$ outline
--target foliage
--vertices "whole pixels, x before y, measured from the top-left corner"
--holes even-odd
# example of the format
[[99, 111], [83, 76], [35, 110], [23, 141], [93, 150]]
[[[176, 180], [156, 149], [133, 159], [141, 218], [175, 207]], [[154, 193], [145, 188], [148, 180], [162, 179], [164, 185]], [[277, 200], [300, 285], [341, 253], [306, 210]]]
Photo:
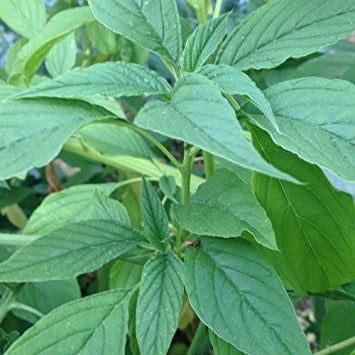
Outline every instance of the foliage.
[[[354, 346], [355, 254], [355, 210], [352, 196], [334, 187], [334, 180], [347, 184], [355, 181], [355, 43], [343, 40], [355, 30], [355, 3], [351, 0], [251, 0], [244, 21], [229, 2], [205, 0], [87, 0], [83, 4], [70, 0], [58, 0], [47, 13], [41, 0], [0, 0], [0, 18], [7, 30], [19, 34], [0, 70], [0, 323], [0, 352], [10, 355], [64, 354], [141, 354], [145, 355], [184, 354], [310, 354], [316, 345], [320, 354], [348, 354]], [[302, 299], [313, 300], [314, 317], [304, 317], [301, 326], [293, 304]], [[317, 336], [317, 345], [307, 343], [305, 333]]]

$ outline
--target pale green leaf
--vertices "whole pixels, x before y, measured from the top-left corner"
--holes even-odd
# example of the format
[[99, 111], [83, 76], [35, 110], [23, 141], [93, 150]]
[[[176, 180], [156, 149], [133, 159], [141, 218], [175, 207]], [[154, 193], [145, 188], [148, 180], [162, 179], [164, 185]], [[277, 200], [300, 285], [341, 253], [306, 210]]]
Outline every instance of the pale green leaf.
[[177, 329], [183, 296], [182, 267], [181, 262], [173, 252], [168, 252], [164, 254], [159, 253], [154, 256], [148, 261], [144, 267], [140, 286], [137, 306], [136, 323], [136, 334], [141, 353], [147, 355], [165, 355], [168, 351], [173, 337]]
[[355, 2], [351, 0], [277, 0], [265, 5], [250, 14], [227, 38], [223, 44], [217, 62], [234, 66], [240, 70], [268, 68], [274, 68], [289, 58], [297, 58], [307, 55], [332, 44], [345, 37], [355, 30]]
[[115, 262], [110, 271], [109, 282], [110, 289], [130, 289], [136, 286], [140, 281], [143, 268], [141, 264], [128, 261], [119, 260]]
[[209, 331], [209, 337], [212, 344], [213, 350], [213, 354], [216, 355], [243, 355], [243, 353], [238, 350], [231, 344], [227, 342], [218, 336], [210, 330]]
[[[271, 128], [265, 118], [257, 114], [252, 115], [256, 124], [267, 130], [271, 135], [274, 141], [282, 147], [295, 153], [305, 160], [332, 171], [342, 178], [355, 181], [355, 86], [347, 81], [335, 80], [320, 78], [303, 78], [280, 83], [266, 90], [265, 94], [270, 102], [277, 121], [280, 133]], [[246, 108], [246, 112], [250, 111]]]
[[268, 248], [277, 249], [275, 238], [271, 223], [266, 214], [251, 191], [250, 186], [246, 183], [237, 175], [231, 171], [226, 169], [218, 169], [208, 181], [200, 186], [197, 191], [187, 203], [180, 205], [176, 205], [174, 209], [174, 214], [177, 220], [184, 228], [193, 233], [200, 235], [206, 235], [223, 237], [227, 238], [240, 237], [245, 229], [255, 236], [256, 241]]
[[175, 139], [179, 139], [199, 147], [213, 154], [224, 158], [249, 169], [254, 170], [273, 176], [294, 180], [287, 175], [280, 172], [272, 166], [266, 163], [256, 152], [251, 145], [244, 137], [234, 111], [225, 98], [221, 94], [216, 86], [208, 79], [200, 74], [186, 74], [179, 79], [174, 88], [171, 103], [159, 101], [151, 101], [146, 104], [135, 119], [135, 123], [140, 127], [157, 132]]
[[44, 5], [41, 0], [27, 0], [23, 1], [13, 0], [0, 0], [0, 18], [13, 30], [26, 38], [32, 38], [38, 35], [44, 29], [46, 22], [46, 10]]
[[22, 37], [13, 44], [10, 48], [6, 55], [6, 61], [5, 68], [6, 74], [10, 75], [13, 66], [17, 58], [18, 53], [20, 52], [24, 45], [28, 43], [28, 40]]
[[136, 64], [121, 62], [109, 62], [93, 65], [87, 68], [77, 68], [52, 80], [36, 86], [14, 97], [19, 98], [48, 97], [66, 98], [89, 97], [97, 95], [118, 97], [123, 96], [134, 96], [168, 94], [171, 89], [167, 81], [156, 73]]
[[22, 89], [15, 86], [13, 86], [5, 84], [0, 84], [0, 100], [2, 100], [3, 101], [12, 96], [18, 94], [22, 92]]
[[263, 93], [247, 75], [232, 67], [224, 65], [207, 65], [200, 70], [199, 72], [214, 82], [223, 93], [231, 95], [241, 95], [243, 96], [260, 110], [268, 119], [272, 125], [272, 127], [277, 127], [277, 123], [270, 104]]
[[52, 280], [64, 280], [73, 278], [83, 273], [92, 272], [118, 256], [137, 247], [143, 240], [142, 234], [126, 224], [118, 221], [100, 220], [90, 220], [81, 222], [67, 224], [45, 236], [40, 238], [18, 250], [7, 260], [0, 264], [0, 282], [32, 282]]
[[0, 104], [0, 128], [2, 133], [0, 137], [0, 179], [6, 179], [26, 172], [33, 167], [40, 167], [45, 165], [51, 161], [59, 152], [65, 141], [76, 131], [83, 125], [95, 120], [112, 117], [112, 114], [105, 110], [88, 104], [83, 102], [75, 101], [53, 100], [43, 99], [34, 101], [29, 100], [23, 101], [10, 101]]
[[49, 73], [53, 78], [65, 73], [69, 71], [74, 67], [76, 60], [76, 55], [77, 49], [76, 44], [75, 37], [74, 33], [71, 33], [54, 46], [50, 51], [47, 56], [45, 63], [47, 69]]
[[97, 122], [86, 126], [80, 129], [78, 133], [82, 139], [85, 145], [87, 145], [93, 148], [105, 156], [133, 156], [133, 157], [150, 159], [152, 158], [152, 154], [147, 145], [140, 135], [129, 128], [115, 124]]
[[99, 0], [89, 0], [89, 4], [97, 20], [113, 31], [126, 37], [144, 47], [155, 52], [174, 63], [178, 63], [182, 50], [182, 44], [180, 24], [176, 1], [172, 0], [107, 0], [103, 1]]
[[127, 291], [116, 290], [101, 293], [66, 304], [58, 308], [43, 318], [21, 336], [10, 348], [7, 352], [8, 355], [41, 354], [57, 354], [65, 352], [66, 355], [89, 354], [95, 354], [110, 355], [114, 354], [121, 355], [125, 355], [125, 346], [128, 329], [128, 305], [131, 294]]
[[125, 207], [119, 202], [108, 197], [106, 193], [98, 186], [92, 185], [83, 185], [69, 188], [62, 191], [49, 195], [33, 213], [30, 218], [23, 232], [32, 235], [45, 235], [69, 223], [76, 222], [86, 221], [94, 219], [108, 219], [120, 221], [127, 224], [131, 224]]
[[184, 279], [187, 292], [191, 304], [198, 317], [221, 338], [229, 342], [239, 350], [248, 354], [292, 354], [296, 355], [311, 354], [305, 337], [297, 321], [296, 315], [290, 300], [278, 277], [271, 267], [257, 251], [253, 245], [241, 239], [225, 239], [210, 237], [202, 237], [198, 247], [189, 249], [186, 256], [184, 267]]
[[182, 59], [182, 70], [188, 72], [192, 72], [201, 68], [202, 66], [215, 51], [225, 35], [227, 27], [227, 15], [211, 20], [206, 23], [199, 25], [192, 35], [187, 40]]
[[353, 280], [355, 276], [355, 259], [354, 255], [355, 245], [355, 211], [352, 197], [333, 188], [319, 168], [301, 160], [295, 155], [282, 149], [274, 144], [267, 134], [254, 126], [253, 131], [256, 145], [268, 160], [280, 169], [298, 178], [305, 185], [298, 185], [256, 174], [254, 182], [255, 194], [271, 220], [275, 232], [277, 244], [281, 252], [274, 252], [263, 248], [263, 251], [283, 279], [288, 288], [293, 289], [301, 293], [311, 292], [315, 293], [337, 288], [342, 284]]
[[141, 201], [142, 209], [143, 221], [146, 234], [149, 241], [158, 248], [162, 250], [164, 249], [164, 243], [168, 240], [170, 235], [169, 230], [169, 221], [165, 210], [163, 206], [155, 192], [154, 188], [143, 178], [142, 183]]
[[29, 41], [21, 50], [18, 55], [17, 59], [14, 64], [9, 82], [18, 85], [29, 84], [33, 76], [52, 47], [67, 35], [74, 31], [81, 26], [94, 20], [92, 13], [88, 7], [79, 7], [67, 10], [66, 10], [59, 13], [49, 20], [46, 26], [41, 33]]

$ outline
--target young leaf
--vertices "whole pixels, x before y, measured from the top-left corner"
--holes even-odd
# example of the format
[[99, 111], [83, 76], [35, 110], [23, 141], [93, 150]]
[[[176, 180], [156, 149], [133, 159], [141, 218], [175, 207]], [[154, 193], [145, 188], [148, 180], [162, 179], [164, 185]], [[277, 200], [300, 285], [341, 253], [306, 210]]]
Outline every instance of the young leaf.
[[154, 256], [148, 261], [144, 267], [139, 293], [138, 299], [136, 319], [136, 331], [138, 343], [142, 354], [151, 355], [165, 355], [167, 352], [178, 325], [180, 310], [182, 304], [183, 292], [183, 284], [181, 276], [182, 272], [182, 265], [180, 261], [173, 252], [168, 252], [164, 254], [159, 253]]
[[152, 153], [141, 136], [130, 128], [108, 123], [95, 122], [95, 123], [87, 125], [80, 129], [78, 133], [82, 139], [83, 143], [93, 148], [105, 156], [134, 156], [132, 157], [151, 159], [152, 157]]
[[251, 191], [249, 185], [242, 180], [239, 176], [227, 169], [218, 169], [208, 181], [200, 186], [188, 203], [174, 206], [174, 214], [177, 220], [184, 228], [193, 233], [200, 235], [208, 235], [229, 238], [241, 236], [242, 232], [246, 230], [253, 234], [258, 243], [272, 249], [277, 249], [275, 238], [271, 223], [266, 214]]
[[55, 354], [62, 353], [64, 348], [66, 354], [71, 355], [94, 353], [98, 354], [109, 355], [116, 354], [121, 355], [125, 355], [125, 346], [128, 329], [128, 304], [131, 295], [129, 291], [116, 290], [101, 293], [66, 304], [55, 310], [40, 320], [13, 344], [7, 352], [8, 355], [15, 355], [49, 353]]
[[41, 0], [28, 0], [24, 1], [10, 0], [0, 0], [0, 17], [9, 27], [22, 36], [29, 39], [38, 35], [44, 29], [46, 22], [46, 10], [44, 5]]
[[26, 172], [33, 167], [40, 167], [45, 165], [53, 159], [59, 152], [65, 141], [77, 130], [83, 125], [95, 120], [112, 117], [112, 114], [105, 110], [88, 104], [83, 102], [58, 100], [50, 100], [42, 99], [35, 102], [27, 100], [25, 101], [10, 101], [0, 104], [0, 128], [2, 133], [0, 139], [0, 179], [6, 179]]
[[299, 159], [296, 155], [286, 151], [275, 145], [266, 133], [255, 127], [252, 130], [256, 145], [268, 160], [281, 169], [296, 177], [306, 184], [300, 186], [257, 174], [254, 181], [254, 190], [259, 201], [266, 211], [273, 225], [278, 246], [281, 253], [263, 249], [263, 253], [267, 256], [285, 282], [288, 288], [293, 289], [302, 294], [308, 291], [315, 293], [337, 288], [342, 284], [353, 280], [355, 275], [355, 260], [353, 252], [355, 244], [354, 224], [355, 218], [355, 210], [351, 196], [336, 190], [330, 184], [320, 169]]
[[132, 96], [168, 94], [171, 89], [167, 81], [156, 73], [136, 64], [121, 62], [109, 62], [93, 65], [87, 68], [77, 68], [52, 80], [36, 86], [13, 97], [18, 98], [49, 97], [65, 98], [90, 97], [97, 95], [118, 97], [123, 96]]
[[355, 28], [355, 3], [351, 0], [297, 0], [276, 0], [256, 10], [230, 34], [222, 45], [217, 62], [234, 66], [240, 70], [268, 68], [276, 67], [287, 59], [305, 56], [316, 51], [321, 48], [326, 47], [349, 35]]
[[213, 154], [224, 158], [249, 169], [258, 171], [268, 175], [275, 176], [294, 181], [292, 178], [280, 172], [272, 166], [266, 163], [256, 152], [248, 141], [244, 138], [241, 127], [236, 119], [234, 111], [213, 83], [208, 79], [200, 74], [187, 74], [179, 79], [174, 88], [171, 103], [156, 101], [151, 101], [146, 104], [135, 119], [135, 123], [140, 127], [154, 131], [176, 139], [180, 139], [197, 146]]
[[122, 35], [137, 43], [143, 47], [153, 51], [174, 63], [178, 63], [182, 50], [182, 43], [179, 16], [175, 0], [148, 0], [144, 1], [138, 0], [105, 0], [104, 2], [100, 0], [89, 0], [89, 4], [95, 17], [100, 22], [113, 31]]
[[73, 278], [81, 274], [94, 271], [106, 263], [122, 254], [135, 248], [144, 240], [142, 234], [128, 225], [118, 221], [100, 220], [91, 220], [82, 222], [68, 224], [45, 236], [38, 239], [15, 252], [9, 259], [0, 264], [0, 282], [32, 282], [52, 280], [64, 280]]
[[162, 250], [164, 249], [164, 243], [169, 237], [169, 221], [164, 207], [158, 198], [153, 188], [143, 177], [142, 184], [141, 203], [142, 207], [143, 221], [147, 237], [150, 242], [158, 248]]
[[48, 54], [45, 63], [47, 69], [49, 73], [53, 78], [65, 73], [69, 71], [74, 67], [76, 60], [76, 54], [77, 50], [75, 38], [75, 34], [71, 33], [53, 47]]
[[224, 239], [209, 237], [202, 237], [199, 247], [188, 249], [184, 266], [184, 281], [191, 305], [200, 319], [220, 337], [226, 340], [239, 350], [248, 354], [311, 354], [307, 342], [297, 321], [296, 315], [291, 302], [278, 277], [271, 267], [257, 251], [254, 246], [241, 239]]
[[109, 283], [110, 289], [120, 289], [124, 290], [131, 289], [137, 285], [140, 281], [143, 268], [143, 266], [139, 264], [127, 261], [118, 260], [111, 268], [110, 272]]
[[182, 70], [188, 72], [192, 72], [201, 68], [208, 58], [213, 54], [225, 35], [227, 27], [228, 16], [225, 16], [210, 20], [206, 23], [199, 25], [193, 33], [188, 39], [183, 53], [182, 62]]
[[19, 85], [24, 83], [27, 85], [30, 83], [33, 76], [52, 47], [67, 35], [83, 25], [94, 20], [91, 12], [88, 7], [78, 7], [72, 9], [66, 10], [59, 13], [49, 20], [46, 26], [40, 34], [29, 41], [21, 50], [13, 67], [9, 83]]
[[223, 93], [234, 95], [241, 95], [243, 96], [260, 110], [267, 118], [270, 122], [272, 126], [277, 128], [277, 122], [275, 118], [270, 104], [263, 93], [247, 75], [232, 67], [224, 65], [207, 65], [200, 70], [199, 72], [214, 82]]
[[317, 164], [334, 172], [339, 176], [349, 180], [355, 180], [355, 146], [354, 142], [355, 132], [354, 116], [355, 104], [355, 86], [346, 81], [317, 78], [303, 78], [294, 80], [282, 82], [266, 90], [265, 94], [270, 102], [276, 117], [280, 133], [273, 130], [263, 117], [257, 114], [252, 115], [256, 123], [269, 132], [276, 143], [298, 155], [309, 162]]
[[100, 187], [93, 185], [77, 186], [49, 195], [33, 213], [30, 218], [24, 230], [25, 234], [36, 235], [46, 235], [61, 227], [73, 222], [80, 222], [95, 219], [107, 219], [116, 220], [130, 225], [128, 214], [124, 206], [119, 202], [108, 197]]
[[232, 345], [216, 335], [213, 331], [209, 330], [209, 337], [212, 344], [213, 350], [213, 354], [216, 355], [243, 355], [243, 353], [238, 350]]

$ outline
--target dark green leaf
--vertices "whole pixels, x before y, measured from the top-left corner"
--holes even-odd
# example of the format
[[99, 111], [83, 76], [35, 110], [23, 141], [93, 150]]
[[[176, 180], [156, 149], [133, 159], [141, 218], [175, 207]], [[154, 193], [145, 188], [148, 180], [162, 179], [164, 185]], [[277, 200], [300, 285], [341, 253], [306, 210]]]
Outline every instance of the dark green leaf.
[[110, 289], [120, 289], [124, 290], [130, 289], [136, 286], [140, 282], [143, 266], [140, 264], [127, 261], [119, 260], [111, 267], [110, 274], [110, 279], [109, 281]]
[[32, 190], [28, 188], [24, 187], [14, 187], [10, 189], [5, 187], [1, 187], [0, 190], [0, 209], [1, 209], [10, 205], [15, 204], [20, 202], [27, 197], [32, 193]]
[[213, 347], [213, 354], [216, 355], [243, 355], [243, 353], [238, 350], [232, 345], [216, 335], [213, 331], [209, 330], [209, 337]]

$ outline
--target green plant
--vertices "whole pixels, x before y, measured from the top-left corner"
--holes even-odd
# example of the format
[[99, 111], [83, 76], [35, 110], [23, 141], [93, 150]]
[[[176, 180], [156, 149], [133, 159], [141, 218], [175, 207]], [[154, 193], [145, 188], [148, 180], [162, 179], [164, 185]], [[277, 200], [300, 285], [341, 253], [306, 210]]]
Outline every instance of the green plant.
[[[331, 315], [347, 314], [354, 309], [354, 205], [351, 196], [334, 188], [323, 173], [325, 169], [348, 181], [355, 181], [355, 87], [350, 78], [301, 76], [311, 54], [338, 41], [355, 31], [355, 3], [351, 0], [274, 0], [256, 10], [227, 35], [228, 14], [221, 15], [222, 1], [186, 1], [196, 13], [199, 25], [193, 32], [185, 18], [180, 18], [176, 0], [88, 0], [88, 6], [78, 6], [72, 1], [58, 2], [47, 16], [41, 1], [0, 0], [0, 16], [7, 25], [23, 36], [10, 50], [2, 77], [8, 81], [0, 84], [0, 197], [0, 206], [8, 221], [1, 226], [0, 321], [23, 319], [28, 330], [18, 338], [5, 323], [3, 333], [5, 354], [167, 354], [194, 354], [206, 352], [212, 344], [214, 354], [308, 354], [312, 352], [297, 319], [292, 302], [306, 295], [313, 297], [318, 321], [311, 323], [321, 337], [322, 354], [348, 350], [355, 343], [353, 330], [335, 333]], [[155, 62], [156, 72], [145, 66], [150, 51]], [[51, 79], [40, 75], [44, 59]], [[91, 296], [81, 298], [77, 278], [84, 293]], [[266, 89], [268, 79], [278, 82]], [[54, 193], [46, 196], [45, 185]], [[350, 329], [351, 318], [343, 324]]]

